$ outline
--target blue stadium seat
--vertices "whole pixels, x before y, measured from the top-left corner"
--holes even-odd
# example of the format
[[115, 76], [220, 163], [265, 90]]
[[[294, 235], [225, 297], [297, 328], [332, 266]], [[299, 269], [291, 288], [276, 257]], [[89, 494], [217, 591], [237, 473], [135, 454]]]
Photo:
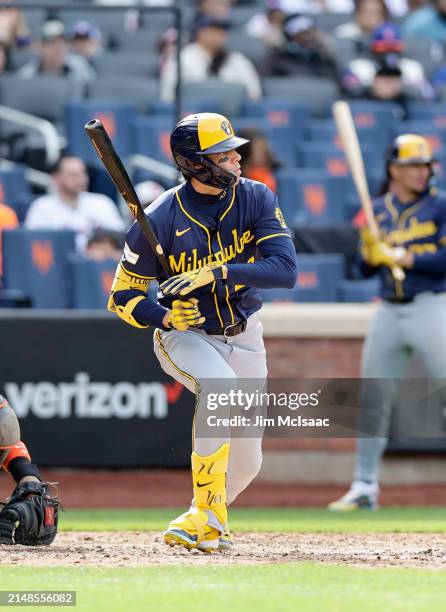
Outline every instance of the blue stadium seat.
[[132, 131], [135, 147], [134, 152], [149, 156], [162, 162], [172, 165], [173, 161], [170, 149], [170, 133], [174, 126], [174, 122], [173, 117], [166, 115], [164, 116], [154, 116], [150, 117], [136, 116], [132, 122]]
[[348, 280], [344, 279], [340, 281], [338, 289], [339, 293], [339, 301], [344, 302], [368, 302], [373, 301], [378, 297], [380, 283], [379, 279], [371, 278], [373, 279], [361, 280]]
[[66, 126], [69, 152], [80, 157], [88, 164], [95, 166], [103, 166], [83, 128], [88, 121], [94, 118], [99, 118], [108, 132], [120, 156], [124, 157], [133, 153], [134, 149], [131, 137], [131, 121], [136, 113], [136, 105], [129, 102], [107, 100], [91, 99], [68, 104], [66, 108]]
[[243, 129], [259, 129], [265, 136], [275, 156], [279, 161], [283, 165], [291, 168], [296, 166], [297, 154], [297, 142], [293, 135], [290, 135], [290, 131], [288, 125], [274, 126], [266, 124], [262, 118], [255, 119], [249, 119], [236, 118], [232, 122], [235, 131], [237, 132]]
[[346, 201], [346, 177], [331, 177], [326, 171], [317, 169], [282, 169], [276, 172], [278, 184], [278, 192], [279, 202], [286, 220], [290, 226], [299, 225], [332, 225], [344, 222], [346, 217], [345, 205]]
[[242, 110], [242, 116], [246, 118], [260, 118], [264, 121], [266, 125], [272, 128], [281, 127], [286, 127], [292, 134], [294, 139], [299, 140], [303, 139], [304, 128], [311, 114], [311, 104], [304, 102], [300, 102], [288, 99], [278, 99], [270, 98], [256, 102], [246, 101]]
[[30, 204], [34, 197], [25, 176], [26, 167], [21, 164], [15, 164], [10, 168], [0, 168], [0, 200], [13, 208], [17, 215], [20, 222], [23, 222]]
[[66, 230], [28, 230], [22, 228], [13, 230], [5, 230], [3, 234], [3, 252], [4, 288], [21, 291], [31, 298], [33, 307], [40, 308], [65, 308], [69, 306], [70, 300], [70, 277], [69, 256], [75, 249], [75, 232]]
[[[343, 151], [333, 144], [329, 144], [317, 141], [318, 142], [303, 142], [299, 153], [301, 165], [305, 168], [324, 168], [330, 176], [348, 176], [350, 173]], [[372, 174], [383, 170], [383, 159], [382, 155], [377, 154], [374, 147], [369, 142], [361, 146], [365, 166], [367, 174]]]
[[[334, 120], [330, 119], [313, 119], [308, 123], [306, 132], [308, 141], [322, 142], [334, 145], [340, 149], [341, 145]], [[377, 155], [382, 156], [387, 146], [392, 141], [392, 136], [386, 126], [378, 128], [373, 125], [357, 125], [358, 138], [361, 144], [373, 146]]]
[[77, 255], [73, 255], [70, 260], [72, 275], [72, 307], [78, 309], [102, 309], [106, 307], [117, 264], [115, 260], [108, 260], [103, 262], [93, 261]]
[[[94, 261], [85, 258], [78, 255], [71, 255], [70, 262], [72, 274], [72, 306], [76, 309], [102, 309], [106, 308], [110, 290], [114, 278], [117, 262], [113, 260], [107, 260], [102, 262]], [[152, 285], [149, 289], [148, 296], [156, 300], [156, 285]]]
[[291, 290], [285, 289], [264, 289], [260, 291], [262, 298], [265, 302], [335, 302], [338, 300], [338, 286], [344, 274], [345, 261], [343, 256], [335, 254], [331, 255], [323, 254], [298, 254], [298, 263], [299, 267], [298, 286]]
[[421, 120], [434, 125], [441, 129], [446, 127], [446, 107], [444, 103], [423, 104], [419, 103], [414, 103], [409, 105], [409, 112], [410, 120], [414, 120], [418, 121]]

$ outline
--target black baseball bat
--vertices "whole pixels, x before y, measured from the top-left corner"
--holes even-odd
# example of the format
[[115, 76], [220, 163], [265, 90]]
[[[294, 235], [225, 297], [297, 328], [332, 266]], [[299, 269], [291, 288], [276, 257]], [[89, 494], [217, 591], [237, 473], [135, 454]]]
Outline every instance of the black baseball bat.
[[100, 120], [96, 118], [89, 121], [85, 126], [85, 130], [102, 162], [113, 182], [121, 194], [131, 212], [139, 223], [144, 234], [162, 267], [168, 276], [172, 276], [172, 272], [168, 263], [167, 259], [155, 233], [148, 220], [133, 185], [123, 164], [114, 147], [108, 134]]

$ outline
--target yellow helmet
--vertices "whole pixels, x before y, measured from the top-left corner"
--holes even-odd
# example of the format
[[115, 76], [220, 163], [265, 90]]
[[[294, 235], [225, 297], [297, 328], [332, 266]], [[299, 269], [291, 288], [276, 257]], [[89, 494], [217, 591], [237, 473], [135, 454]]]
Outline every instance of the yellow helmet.
[[388, 164], [406, 165], [417, 164], [429, 164], [433, 161], [431, 145], [425, 137], [414, 134], [404, 134], [397, 137], [391, 147], [387, 160]]

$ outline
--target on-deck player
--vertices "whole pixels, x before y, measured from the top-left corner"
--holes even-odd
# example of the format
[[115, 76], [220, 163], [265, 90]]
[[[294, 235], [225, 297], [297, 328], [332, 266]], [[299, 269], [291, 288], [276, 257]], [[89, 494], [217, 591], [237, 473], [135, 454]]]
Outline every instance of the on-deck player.
[[[381, 282], [380, 295], [382, 299], [371, 324], [363, 349], [361, 367], [361, 378], [394, 379], [402, 378], [411, 353], [416, 352], [423, 360], [432, 378], [446, 378], [446, 195], [430, 185], [432, 174], [432, 152], [429, 142], [423, 137], [411, 134], [398, 136], [390, 149], [386, 164], [388, 191], [374, 202], [374, 210], [381, 232], [381, 241], [374, 240], [366, 230], [362, 235], [361, 253], [366, 275], [379, 271]], [[360, 421], [378, 433], [373, 437], [358, 437], [354, 482], [345, 496], [329, 505], [329, 510], [342, 511], [377, 508], [379, 488], [378, 484], [380, 463], [387, 441], [392, 406], [398, 393], [398, 384], [390, 381], [381, 387], [382, 401], [379, 406], [366, 394], [361, 407]], [[394, 263], [405, 269], [406, 279], [402, 282], [393, 279], [389, 267]], [[402, 253], [388, 251], [382, 248], [383, 244], [403, 248]]]
[[[168, 280], [136, 222], [128, 232], [123, 257], [118, 267], [108, 307], [130, 324], [139, 327], [155, 326], [154, 350], [164, 370], [196, 394], [195, 424], [205, 417], [205, 390], [211, 379], [230, 382], [241, 378], [265, 380], [267, 374], [265, 350], [258, 313], [262, 301], [255, 288], [294, 287], [297, 271], [295, 249], [275, 194], [264, 184], [241, 177], [239, 147], [248, 141], [236, 136], [229, 121], [220, 114], [203, 113], [188, 116], [180, 121], [171, 134], [170, 146], [177, 166], [186, 182], [162, 194], [146, 211], [175, 276]], [[164, 536], [166, 543], [208, 551], [232, 546], [232, 541], [227, 529], [227, 507], [258, 473], [261, 463], [261, 437], [198, 436], [193, 428], [192, 471], [194, 498], [190, 509], [171, 522]], [[146, 297], [148, 284], [155, 279], [160, 281], [163, 294], [157, 303]]]

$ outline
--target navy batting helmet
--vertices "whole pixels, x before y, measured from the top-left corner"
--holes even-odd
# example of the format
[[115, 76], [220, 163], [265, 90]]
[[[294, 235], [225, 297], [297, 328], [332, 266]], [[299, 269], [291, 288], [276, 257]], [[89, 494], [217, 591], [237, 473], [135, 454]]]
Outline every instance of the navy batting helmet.
[[210, 113], [200, 113], [187, 116], [177, 124], [171, 134], [170, 145], [172, 153], [178, 168], [186, 179], [195, 178], [204, 184], [218, 188], [225, 189], [235, 184], [238, 178], [236, 174], [222, 169], [212, 162], [207, 156], [210, 154], [226, 152], [237, 148], [250, 141], [235, 136], [232, 126], [228, 119], [220, 114]]

